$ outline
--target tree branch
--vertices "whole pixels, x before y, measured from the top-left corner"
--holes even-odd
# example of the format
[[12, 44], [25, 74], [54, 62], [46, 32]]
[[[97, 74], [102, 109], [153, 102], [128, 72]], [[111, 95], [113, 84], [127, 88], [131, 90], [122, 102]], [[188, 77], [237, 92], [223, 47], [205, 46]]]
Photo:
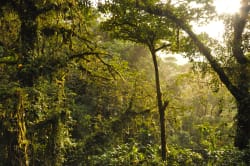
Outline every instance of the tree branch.
[[82, 71], [83, 71], [92, 77], [99, 78], [103, 80], [110, 81], [111, 79], [98, 75], [94, 74], [90, 71], [85, 68], [86, 67], [80, 66], [79, 65], [79, 69]]
[[182, 19], [177, 17], [172, 11], [167, 8], [162, 9], [160, 6], [144, 6], [140, 4], [136, 6], [141, 10], [145, 10], [146, 12], [160, 16], [163, 16], [169, 19], [186, 32], [190, 37], [198, 48], [201, 53], [205, 56], [214, 70], [218, 75], [220, 79], [225, 85], [235, 98], [239, 99], [241, 96], [242, 95], [237, 92], [239, 92], [236, 86], [235, 87], [229, 79], [222, 67], [217, 62], [211, 54], [211, 53], [210, 49], [203, 44], [198, 37], [191, 29], [189, 25], [183, 20]]
[[75, 58], [84, 58], [84, 56], [93, 55], [97, 57], [101, 62], [102, 63], [106, 66], [108, 70], [114, 79], [115, 79], [115, 77], [113, 73], [111, 72], [114, 71], [124, 82], [125, 80], [124, 78], [119, 71], [115, 70], [113, 66], [105, 62], [100, 56], [101, 55], [109, 55], [108, 53], [94, 52], [85, 52], [81, 53], [72, 55], [69, 56], [70, 61], [71, 60]]
[[163, 103], [162, 108], [162, 110], [165, 111], [169, 104], [169, 101], [167, 100]]
[[97, 56], [100, 55], [107, 55], [109, 54], [98, 52], [94, 52], [86, 51], [88, 52], [84, 52], [76, 54], [70, 55], [69, 58], [71, 60], [75, 58], [83, 58], [84, 56], [93, 55]]
[[233, 55], [236, 59], [238, 63], [243, 64], [249, 63], [249, 61], [244, 55], [242, 47], [242, 34], [246, 25], [248, 19], [248, 15], [250, 8], [250, 7], [246, 1], [246, 4], [243, 4], [243, 5], [240, 10], [240, 14], [236, 14], [234, 18], [234, 22], [233, 26], [234, 30], [233, 47], [232, 46]]
[[163, 49], [167, 47], [172, 45], [170, 44], [164, 43], [162, 46], [156, 49], [155, 48], [155, 52], [157, 52], [161, 50], [162, 49]]
[[108, 69], [113, 78], [115, 79], [115, 77], [112, 72], [113, 70], [124, 82], [125, 80], [123, 76], [122, 76], [120, 72], [116, 70], [113, 66], [103, 61], [99, 55], [97, 55], [97, 58], [106, 66], [107, 66]]

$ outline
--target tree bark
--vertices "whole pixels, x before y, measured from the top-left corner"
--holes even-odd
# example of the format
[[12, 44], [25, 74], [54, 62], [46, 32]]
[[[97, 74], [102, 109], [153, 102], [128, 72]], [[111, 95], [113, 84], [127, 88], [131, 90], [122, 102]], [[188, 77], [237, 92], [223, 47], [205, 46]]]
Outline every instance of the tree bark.
[[243, 149], [247, 149], [249, 145], [250, 137], [250, 83], [249, 85], [250, 79], [250, 59], [245, 56], [242, 47], [242, 35], [246, 26], [249, 17], [250, 5], [248, 0], [242, 0], [241, 3], [242, 7], [241, 5], [240, 13], [235, 15], [233, 24], [234, 32], [233, 45], [232, 47], [233, 55], [237, 61], [239, 65], [239, 69], [238, 86], [240, 97], [236, 98], [238, 107], [237, 122], [237, 126], [235, 140], [235, 146], [242, 150]]
[[17, 81], [20, 85], [16, 92], [15, 98], [17, 98], [17, 107], [15, 111], [13, 111], [13, 116], [15, 120], [12, 125], [15, 126], [15, 131], [12, 136], [13, 136], [9, 143], [9, 149], [12, 154], [8, 156], [7, 160], [11, 161], [11, 165], [25, 166], [29, 166], [28, 144], [29, 144], [27, 137], [25, 117], [25, 106], [24, 104], [25, 88], [33, 86], [33, 79], [35, 72], [31, 71], [32, 61], [36, 39], [37, 37], [36, 32], [37, 34], [36, 12], [36, 8], [33, 1], [26, 0], [20, 1], [16, 1], [10, 0], [11, 7], [16, 11], [20, 20], [21, 25], [19, 35], [19, 43], [18, 54], [19, 55], [18, 62], [18, 66], [16, 73], [16, 75], [13, 81]]
[[242, 150], [242, 149], [246, 149], [249, 144], [250, 136], [250, 96], [249, 94], [247, 98], [246, 96], [243, 100], [237, 102], [238, 106], [237, 123], [236, 135], [235, 140], [235, 146]]
[[241, 71], [240, 75], [238, 79], [238, 86], [241, 96], [241, 97], [237, 99], [238, 112], [237, 117], [237, 124], [235, 140], [235, 146], [242, 150], [243, 149], [247, 149], [250, 144], [249, 145], [250, 137], [250, 90], [249, 84], [250, 82], [250, 65], [248, 64], [242, 64], [240, 67], [240, 71]]
[[26, 125], [24, 117], [25, 113], [24, 104], [24, 95], [22, 91], [20, 90], [21, 91], [17, 91], [18, 102], [16, 116], [17, 114], [17, 129], [18, 147], [15, 147], [21, 151], [17, 151], [16, 150], [18, 159], [22, 159], [21, 160], [17, 162], [20, 162], [20, 166], [27, 166], [29, 165], [28, 148], [28, 141], [26, 137]]
[[19, 17], [21, 22], [20, 37], [20, 53], [19, 62], [22, 66], [18, 72], [17, 75], [18, 79], [20, 82], [21, 86], [26, 87], [32, 87], [34, 82], [34, 78], [38, 74], [33, 71], [32, 66], [33, 68], [33, 60], [34, 54], [33, 56], [36, 41], [37, 39], [37, 20], [36, 22], [37, 14], [37, 10], [34, 3], [32, 3], [28, 1], [24, 1], [20, 4], [20, 8], [18, 12]]

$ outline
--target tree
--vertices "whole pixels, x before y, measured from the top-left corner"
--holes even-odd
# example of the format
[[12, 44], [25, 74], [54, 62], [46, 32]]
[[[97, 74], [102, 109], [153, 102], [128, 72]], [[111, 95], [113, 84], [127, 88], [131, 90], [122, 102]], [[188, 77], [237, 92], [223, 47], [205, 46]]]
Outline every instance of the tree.
[[[137, 7], [144, 11], [146, 11], [149, 13], [167, 18], [170, 20], [187, 33], [202, 54], [206, 58], [213, 69], [218, 75], [220, 79], [227, 88], [235, 98], [237, 102], [238, 107], [236, 136], [235, 137], [235, 146], [241, 149], [246, 149], [249, 143], [250, 135], [250, 112], [249, 114], [250, 106], [250, 94], [249, 90], [250, 72], [250, 61], [248, 55], [248, 51], [242, 47], [243, 43], [243, 37], [245, 33], [246, 26], [248, 22], [248, 15], [250, 8], [249, 4], [247, 0], [242, 0], [241, 5], [240, 12], [231, 17], [230, 22], [231, 22], [233, 31], [230, 38], [228, 39], [230, 44], [230, 52], [223, 57], [229, 57], [234, 60], [229, 63], [223, 63], [219, 59], [220, 55], [213, 55], [212, 49], [207, 46], [205, 41], [201, 40], [198, 35], [193, 32], [189, 24], [187, 19], [182, 15], [178, 15], [178, 7], [177, 7], [170, 3], [163, 5], [150, 5], [141, 1], [137, 2]], [[188, 17], [187, 9], [186, 14]], [[234, 71], [232, 75], [231, 71]]]
[[[1, 122], [1, 139], [5, 140], [2, 145], [1, 152], [4, 165], [28, 165], [32, 160], [32, 164], [53, 165], [61, 165], [63, 161], [63, 142], [62, 138], [68, 139], [62, 135], [68, 132], [69, 128], [63, 128], [67, 125], [68, 119], [68, 111], [66, 104], [68, 101], [64, 92], [65, 89], [64, 84], [68, 60], [72, 60], [90, 54], [95, 46], [87, 37], [91, 33], [81, 33], [87, 31], [86, 26], [88, 21], [86, 15], [90, 18], [89, 1], [82, 1], [80, 2], [72, 0], [64, 1], [35, 1], [31, 0], [17, 1], [12, 0], [10, 1], [0, 1], [0, 14], [1, 26], [0, 30], [1, 36], [0, 41], [1, 55], [0, 59], [1, 71], [1, 90]], [[52, 157], [39, 161], [35, 159], [41, 154], [44, 155], [46, 150]], [[43, 140], [47, 147], [43, 146], [39, 146]], [[50, 142], [45, 138], [50, 137]]]
[[[155, 106], [154, 97], [152, 94], [153, 88], [151, 81], [152, 73], [149, 77], [144, 71], [129, 67], [127, 61], [123, 61], [130, 56], [132, 57], [136, 54], [134, 50], [138, 50], [138, 47], [144, 50], [146, 49], [131, 42], [123, 42], [116, 40], [111, 40], [106, 38], [99, 41], [109, 54], [102, 56], [102, 59], [93, 59], [92, 55], [84, 57], [90, 61], [82, 61], [78, 69], [72, 66], [68, 75], [67, 83], [67, 88], [72, 91], [72, 97], [74, 102], [71, 105], [73, 120], [77, 122], [73, 124], [72, 133], [72, 138], [75, 140], [76, 146], [69, 150], [68, 156], [69, 160], [65, 165], [86, 164], [91, 164], [95, 163], [96, 157], [100, 156], [116, 146], [126, 144], [129, 146], [137, 142], [139, 135], [143, 135], [142, 130], [140, 126], [150, 127], [152, 136], [158, 126], [152, 126], [151, 110]], [[142, 147], [148, 142], [155, 140], [147, 139], [143, 143], [139, 142]], [[114, 156], [108, 160], [118, 160]], [[149, 70], [153, 70], [151, 65]], [[150, 80], [145, 80], [147, 76]], [[142, 63], [148, 64], [149, 61]], [[102, 165], [105, 163], [102, 159]], [[145, 137], [153, 137], [145, 135]], [[133, 62], [137, 63], [135, 59]]]
[[[103, 25], [103, 28], [108, 31], [111, 31], [111, 33], [115, 38], [132, 41], [138, 43], [145, 45], [149, 50], [151, 54], [154, 66], [155, 84], [156, 91], [157, 97], [157, 102], [158, 110], [160, 118], [161, 138], [161, 146], [162, 154], [161, 152], [162, 160], [166, 161], [166, 146], [165, 115], [165, 111], [169, 103], [169, 100], [164, 101], [161, 88], [157, 57], [157, 52], [161, 50], [165, 49], [171, 45], [167, 43], [175, 33], [174, 25], [171, 25], [165, 18], [150, 15], [142, 11], [137, 10], [130, 2], [124, 1], [112, 1], [114, 2], [107, 3], [99, 9], [104, 12], [107, 10], [112, 13], [112, 17], [105, 21]], [[166, 42], [161, 42], [161, 40], [166, 40]]]

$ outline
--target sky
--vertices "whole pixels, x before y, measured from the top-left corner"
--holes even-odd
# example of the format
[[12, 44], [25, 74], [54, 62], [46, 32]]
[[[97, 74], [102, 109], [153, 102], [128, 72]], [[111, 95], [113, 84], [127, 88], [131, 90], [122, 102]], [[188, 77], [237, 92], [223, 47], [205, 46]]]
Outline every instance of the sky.
[[240, 0], [214, 0], [214, 3], [216, 7], [217, 12], [220, 14], [224, 13], [228, 13], [230, 14], [238, 12], [240, 7]]
[[[219, 40], [223, 38], [222, 37], [224, 32], [224, 26], [222, 21], [211, 21], [210, 23], [204, 26], [194, 26], [194, 31], [198, 33], [205, 32], [207, 32], [209, 35], [211, 37]], [[214, 5], [216, 6], [216, 10], [218, 13], [219, 14], [234, 14], [238, 12], [240, 7], [240, 0], [214, 0]]]

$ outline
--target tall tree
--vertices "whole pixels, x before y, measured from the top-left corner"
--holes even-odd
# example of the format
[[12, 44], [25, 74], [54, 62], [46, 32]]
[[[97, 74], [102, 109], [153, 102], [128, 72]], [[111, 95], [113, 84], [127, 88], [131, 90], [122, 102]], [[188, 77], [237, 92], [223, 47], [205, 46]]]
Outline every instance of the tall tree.
[[[46, 142], [49, 148], [54, 150], [50, 151], [52, 156], [50, 163], [60, 165], [62, 164], [62, 144], [61, 139], [62, 135], [65, 131], [62, 130], [65, 125], [65, 113], [67, 110], [65, 107], [64, 82], [65, 72], [61, 69], [67, 67], [67, 60], [78, 58], [89, 53], [93, 45], [86, 37], [86, 33], [81, 33], [87, 31], [86, 25], [88, 21], [86, 18], [89, 1], [83, 1], [79, 2], [74, 0], [60, 1], [37, 1], [29, 0], [17, 1], [0, 1], [0, 14], [1, 26], [0, 31], [1, 35], [0, 39], [1, 57], [0, 56], [1, 72], [1, 84], [1, 101], [1, 130], [2, 128], [1, 139], [5, 140], [2, 150], [7, 154], [2, 157], [5, 165], [29, 165], [30, 161], [34, 164], [38, 161], [30, 158], [40, 155], [33, 153], [35, 148], [30, 148], [34, 145], [33, 138], [41, 141], [40, 138], [36, 138], [40, 131], [48, 131], [52, 133], [45, 132], [40, 136], [44, 137], [48, 136], [54, 139], [50, 142]], [[40, 98], [47, 96], [46, 101]], [[53, 89], [45, 84], [50, 84]], [[43, 117], [40, 113], [47, 115]], [[44, 104], [50, 107], [43, 107]], [[37, 103], [42, 105], [37, 107]], [[46, 161], [41, 162], [46, 164]]]
[[[165, 115], [165, 111], [168, 105], [169, 101], [164, 99], [162, 95], [160, 80], [159, 69], [157, 57], [157, 52], [165, 49], [171, 45], [168, 43], [176, 32], [173, 25], [169, 24], [169, 23], [166, 19], [162, 17], [154, 16], [150, 15], [143, 11], [139, 11], [138, 9], [134, 8], [134, 5], [127, 1], [113, 1], [100, 7], [101, 11], [105, 12], [106, 10], [112, 13], [112, 15], [109, 19], [104, 22], [103, 27], [105, 30], [110, 31], [113, 37], [120, 39], [127, 40], [142, 44], [147, 47], [151, 54], [154, 67], [155, 84], [157, 105], [160, 118], [161, 142], [161, 151], [162, 160], [166, 161], [166, 153], [167, 155], [166, 146], [166, 134]], [[160, 41], [165, 39], [165, 42]]]

